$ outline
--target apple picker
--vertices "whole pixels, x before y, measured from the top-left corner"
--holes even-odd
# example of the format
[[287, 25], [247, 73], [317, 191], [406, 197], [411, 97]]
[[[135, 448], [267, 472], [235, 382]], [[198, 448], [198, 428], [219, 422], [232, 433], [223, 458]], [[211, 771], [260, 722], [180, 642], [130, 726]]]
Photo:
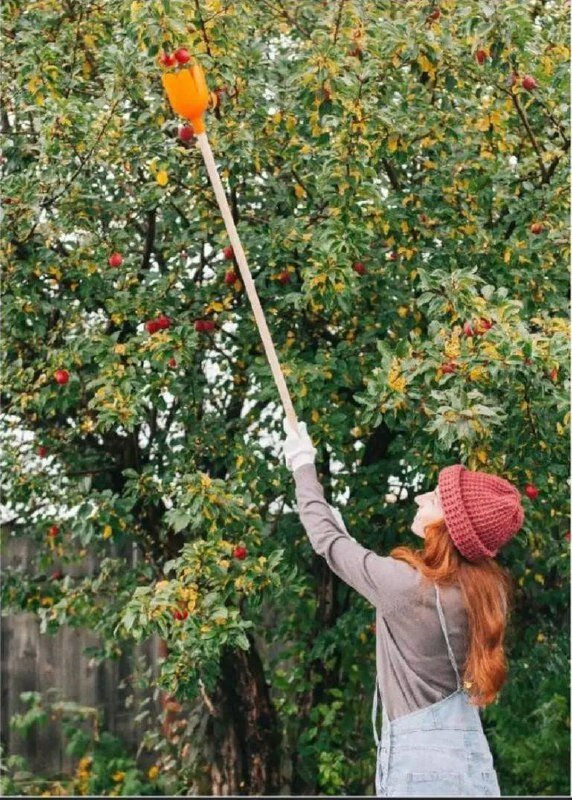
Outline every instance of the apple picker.
[[[377, 796], [501, 796], [498, 778], [480, 716], [480, 708], [492, 702], [506, 679], [507, 669], [503, 646], [512, 581], [493, 557], [520, 530], [525, 520], [519, 491], [508, 480], [456, 464], [440, 469], [437, 488], [414, 497], [418, 509], [410, 529], [425, 540], [422, 550], [399, 546], [386, 558], [359, 544], [348, 532], [339, 511], [326, 502], [315, 464], [316, 451], [304, 423], [297, 420], [207, 139], [202, 116], [207, 107], [209, 95], [200, 65], [165, 73], [162, 80], [174, 111], [192, 122], [208, 170], [286, 414], [282, 450], [287, 468], [293, 473], [299, 515], [314, 551], [325, 559], [332, 571], [373, 605], [376, 613], [376, 677], [371, 716], [376, 747], [375, 790]], [[378, 699], [382, 706], [381, 736], [377, 726]]]

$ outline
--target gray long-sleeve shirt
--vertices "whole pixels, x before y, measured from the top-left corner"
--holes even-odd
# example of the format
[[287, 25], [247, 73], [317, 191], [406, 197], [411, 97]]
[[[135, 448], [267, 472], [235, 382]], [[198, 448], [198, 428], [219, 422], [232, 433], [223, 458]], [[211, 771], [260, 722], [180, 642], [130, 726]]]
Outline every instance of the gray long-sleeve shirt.
[[[383, 557], [361, 545], [341, 527], [325, 498], [314, 464], [304, 464], [293, 472], [299, 517], [315, 552], [324, 557], [334, 573], [368, 600], [376, 608], [376, 667], [382, 702], [390, 720], [425, 707], [442, 699], [457, 688], [456, 676], [449, 657], [437, 610], [434, 584], [422, 585], [420, 572], [407, 563], [391, 557]], [[459, 587], [455, 585], [439, 588], [449, 639], [462, 681], [468, 642], [468, 622]]]

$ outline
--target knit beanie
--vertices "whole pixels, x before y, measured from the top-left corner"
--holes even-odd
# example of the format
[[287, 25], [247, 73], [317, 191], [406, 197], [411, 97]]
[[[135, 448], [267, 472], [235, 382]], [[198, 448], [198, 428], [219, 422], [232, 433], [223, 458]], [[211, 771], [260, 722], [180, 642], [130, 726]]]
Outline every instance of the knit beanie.
[[508, 481], [495, 475], [477, 471], [470, 471], [461, 464], [456, 464], [444, 468], [440, 471], [438, 479], [439, 497], [443, 509], [445, 522], [448, 532], [459, 551], [468, 560], [475, 561], [483, 557], [494, 557], [499, 548], [512, 538], [523, 525], [524, 517], [520, 493], [515, 486]]

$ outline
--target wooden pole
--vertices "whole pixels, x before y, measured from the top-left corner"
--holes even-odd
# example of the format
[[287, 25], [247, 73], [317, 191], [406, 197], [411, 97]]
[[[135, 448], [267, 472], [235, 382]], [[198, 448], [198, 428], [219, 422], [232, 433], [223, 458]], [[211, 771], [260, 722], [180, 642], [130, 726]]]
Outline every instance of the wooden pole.
[[287, 418], [295, 433], [299, 435], [298, 423], [294, 409], [282, 371], [280, 367], [275, 349], [248, 265], [214, 159], [207, 135], [203, 132], [196, 135], [207, 169], [225, 224], [248, 296], [251, 304], [266, 354]]

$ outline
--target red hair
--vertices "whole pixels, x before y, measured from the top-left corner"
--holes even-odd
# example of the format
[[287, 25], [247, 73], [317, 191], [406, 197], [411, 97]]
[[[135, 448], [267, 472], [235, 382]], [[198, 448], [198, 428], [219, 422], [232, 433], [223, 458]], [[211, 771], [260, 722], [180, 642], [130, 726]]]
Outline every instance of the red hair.
[[485, 557], [473, 562], [465, 558], [457, 548], [448, 533], [444, 519], [425, 526], [424, 548], [415, 550], [407, 546], [400, 546], [390, 551], [390, 556], [408, 562], [427, 579], [441, 585], [459, 584], [462, 594], [463, 602], [468, 614], [469, 645], [466, 659], [462, 669], [462, 675], [473, 705], [485, 706], [493, 702], [506, 680], [508, 668], [504, 650], [504, 641], [508, 618], [512, 608], [514, 587], [510, 573], [493, 559]]

